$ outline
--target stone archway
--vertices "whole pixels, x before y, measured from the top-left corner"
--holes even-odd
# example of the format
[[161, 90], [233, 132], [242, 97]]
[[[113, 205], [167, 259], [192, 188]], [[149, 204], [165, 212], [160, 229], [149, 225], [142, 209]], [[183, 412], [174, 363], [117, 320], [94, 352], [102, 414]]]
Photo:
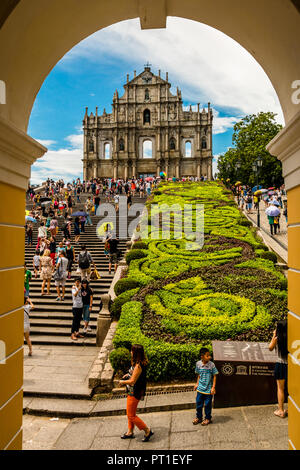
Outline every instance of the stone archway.
[[[6, 346], [6, 365], [0, 365], [1, 382], [9, 385], [0, 391], [0, 424], [5, 421], [7, 433], [0, 440], [0, 448], [21, 448], [22, 392], [22, 329], [23, 317], [22, 306], [24, 215], [24, 194], [32, 163], [47, 150], [28, 136], [26, 132], [31, 111], [36, 95], [49, 72], [66, 52], [79, 42], [96, 31], [117, 22], [140, 17], [142, 29], [165, 27], [167, 16], [176, 16], [201, 22], [216, 28], [234, 39], [250, 52], [261, 65], [269, 77], [278, 95], [287, 124], [285, 128], [269, 145], [268, 149], [282, 160], [289, 200], [289, 255], [291, 268], [289, 273], [290, 347], [300, 338], [300, 303], [298, 293], [300, 286], [300, 257], [298, 247], [300, 236], [300, 95], [295, 88], [300, 78], [300, 17], [298, 0], [255, 0], [241, 4], [240, 0], [217, 0], [210, 2], [203, 0], [116, 0], [89, 0], [88, 6], [76, 0], [30, 0], [2, 0], [0, 8], [0, 37], [1, 81], [5, 82], [6, 96], [0, 105], [0, 196], [8, 201], [1, 211], [1, 247], [11, 247], [1, 258], [0, 276], [6, 292], [10, 292], [10, 286], [14, 286], [15, 292], [2, 303], [0, 313], [0, 331]], [[300, 415], [299, 362], [290, 361], [290, 447], [300, 449]]]

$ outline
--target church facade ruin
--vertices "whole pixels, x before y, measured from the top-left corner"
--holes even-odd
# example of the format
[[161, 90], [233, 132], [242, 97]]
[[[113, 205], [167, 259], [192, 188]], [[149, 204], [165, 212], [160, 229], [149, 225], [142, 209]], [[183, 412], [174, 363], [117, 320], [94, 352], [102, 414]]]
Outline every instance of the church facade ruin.
[[158, 176], [162, 170], [170, 177], [182, 178], [190, 176], [199, 177], [203, 176], [212, 179], [212, 136], [213, 114], [209, 102], [207, 109], [200, 109], [199, 103], [194, 111], [191, 105], [188, 110], [184, 110], [181, 92], [178, 88], [175, 96], [170, 92], [171, 85], [168, 79], [168, 73], [163, 80], [160, 72], [155, 76], [148, 64], [138, 76], [134, 71], [134, 77], [131, 81], [128, 74], [123, 96], [120, 98], [117, 90], [113, 96], [112, 113], [107, 115], [105, 108], [102, 115], [98, 115], [98, 107], [95, 113], [88, 114], [87, 107], [83, 122], [84, 138], [83, 173], [84, 180], [95, 178], [119, 178], [126, 179], [135, 177]]

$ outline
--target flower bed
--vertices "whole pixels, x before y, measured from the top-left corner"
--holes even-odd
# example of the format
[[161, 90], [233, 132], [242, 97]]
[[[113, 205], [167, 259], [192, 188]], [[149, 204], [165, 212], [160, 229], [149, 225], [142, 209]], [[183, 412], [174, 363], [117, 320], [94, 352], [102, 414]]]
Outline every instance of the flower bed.
[[[139, 259], [136, 255], [128, 256], [128, 276], [121, 289], [124, 293], [126, 281], [131, 291], [120, 298], [119, 307], [122, 311], [114, 341], [114, 348], [125, 347], [129, 349], [132, 343], [139, 343], [143, 345], [150, 360], [148, 375], [150, 380], [188, 379], [194, 377], [194, 365], [199, 356], [199, 349], [204, 346], [210, 347], [213, 339], [228, 340], [268, 341], [277, 321], [286, 317], [287, 311], [286, 277], [274, 266], [273, 260], [266, 259], [266, 248], [256, 236], [254, 229], [246, 224], [244, 216], [235, 205], [231, 195], [220, 183], [211, 182], [207, 183], [174, 183], [162, 184], [157, 192], [147, 202], [148, 211], [147, 222], [157, 213], [157, 209], [149, 204], [157, 204], [165, 210], [164, 203], [182, 208], [185, 203], [194, 206], [199, 203], [204, 205], [204, 244], [201, 250], [197, 242], [185, 239], [178, 221], [171, 217], [171, 239], [163, 240], [143, 239]], [[188, 213], [192, 229], [196, 227], [195, 215], [191, 209]], [[159, 222], [153, 233], [162, 234], [164, 230]], [[176, 239], [180, 228], [182, 239]], [[146, 234], [150, 231], [147, 225]]]

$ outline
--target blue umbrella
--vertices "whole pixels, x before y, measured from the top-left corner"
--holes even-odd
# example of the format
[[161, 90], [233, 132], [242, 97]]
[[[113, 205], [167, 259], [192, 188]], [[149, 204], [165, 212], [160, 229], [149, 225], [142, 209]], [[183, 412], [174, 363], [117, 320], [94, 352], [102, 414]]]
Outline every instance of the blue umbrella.
[[280, 206], [280, 204], [277, 200], [273, 200], [275, 201], [272, 201], [272, 204], [275, 206]]
[[38, 221], [34, 218], [30, 216], [25, 216], [25, 220], [28, 221], [35, 223]]
[[89, 215], [85, 212], [83, 211], [80, 211], [70, 214], [74, 217], [86, 216]]

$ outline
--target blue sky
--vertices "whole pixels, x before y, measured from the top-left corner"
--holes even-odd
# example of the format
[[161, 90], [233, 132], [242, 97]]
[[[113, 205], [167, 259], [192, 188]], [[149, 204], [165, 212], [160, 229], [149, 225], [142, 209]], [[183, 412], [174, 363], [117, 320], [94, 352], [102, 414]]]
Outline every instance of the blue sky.
[[82, 175], [82, 122], [86, 105], [92, 112], [97, 105], [101, 114], [104, 108], [111, 113], [111, 103], [115, 88], [122, 95], [127, 72], [133, 79], [133, 71], [142, 72], [145, 62], [150, 61], [154, 74], [160, 69], [164, 77], [167, 70], [174, 91], [178, 85], [181, 90], [185, 107], [200, 102], [203, 107], [210, 101], [214, 111], [214, 126], [213, 149], [215, 158], [214, 167], [218, 156], [230, 147], [233, 127], [234, 123], [247, 114], [262, 111], [272, 111], [278, 114], [278, 121], [283, 123], [282, 112], [275, 92], [267, 76], [254, 58], [237, 43], [222, 33], [207, 26], [193, 21], [176, 18], [168, 18], [167, 29], [141, 31], [138, 19], [119, 23], [99, 31], [80, 43], [65, 55], [47, 77], [37, 97], [32, 112], [28, 131], [30, 135], [48, 147], [48, 153], [33, 165], [31, 181], [37, 183], [44, 180], [49, 176], [55, 179], [63, 177], [66, 182]]

